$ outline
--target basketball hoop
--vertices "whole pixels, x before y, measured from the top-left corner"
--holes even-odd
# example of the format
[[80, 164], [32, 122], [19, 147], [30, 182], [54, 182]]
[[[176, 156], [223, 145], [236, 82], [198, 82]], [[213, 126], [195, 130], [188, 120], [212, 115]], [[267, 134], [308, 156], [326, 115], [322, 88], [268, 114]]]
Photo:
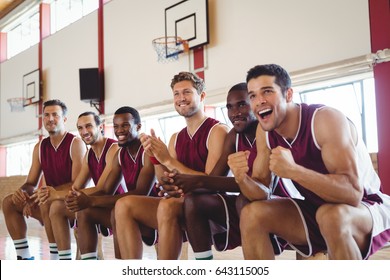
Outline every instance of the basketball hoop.
[[171, 62], [174, 61], [178, 60], [179, 54], [184, 52], [188, 52], [189, 49], [187, 41], [175, 36], [168, 36], [166, 37], [161, 37], [157, 38], [152, 41], [153, 46], [158, 56], [158, 62], [163, 63]]
[[10, 104], [11, 112], [20, 112], [24, 111], [24, 98], [20, 97], [13, 97], [15, 98], [11, 98], [7, 99], [7, 102]]

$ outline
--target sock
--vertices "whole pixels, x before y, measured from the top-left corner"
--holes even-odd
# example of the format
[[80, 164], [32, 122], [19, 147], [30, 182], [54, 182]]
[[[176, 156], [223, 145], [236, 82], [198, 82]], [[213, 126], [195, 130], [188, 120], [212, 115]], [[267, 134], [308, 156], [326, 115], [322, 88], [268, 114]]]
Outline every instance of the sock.
[[26, 237], [23, 239], [13, 240], [16, 251], [17, 257], [20, 257], [17, 259], [26, 259], [31, 258], [31, 254], [30, 254], [28, 242]]
[[199, 252], [194, 252], [195, 259], [198, 260], [212, 260], [213, 258], [212, 250], [207, 250], [209, 251]]
[[98, 259], [97, 255], [98, 256], [97, 252], [89, 252], [91, 253], [81, 254], [81, 260], [96, 260]]
[[58, 251], [57, 244], [55, 243], [49, 243], [50, 259], [51, 260], [58, 260]]
[[71, 260], [71, 249], [67, 249], [69, 250], [60, 250], [58, 251], [59, 259], [60, 260]]

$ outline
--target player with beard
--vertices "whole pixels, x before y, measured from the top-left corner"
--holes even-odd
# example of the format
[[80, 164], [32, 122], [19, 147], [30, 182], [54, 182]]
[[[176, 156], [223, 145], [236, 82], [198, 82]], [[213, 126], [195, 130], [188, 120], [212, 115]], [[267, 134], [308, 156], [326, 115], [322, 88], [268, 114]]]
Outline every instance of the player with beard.
[[[152, 131], [150, 135], [141, 135], [141, 142], [154, 162], [158, 178], [161, 178], [165, 171], [171, 171], [175, 169], [184, 174], [210, 174], [222, 153], [222, 145], [227, 133], [227, 126], [221, 124], [216, 120], [206, 116], [204, 110], [205, 93], [203, 80], [192, 73], [186, 72], [181, 72], [174, 76], [171, 82], [175, 109], [185, 119], [187, 126], [178, 133], [173, 134], [167, 147]], [[119, 200], [116, 206], [115, 213], [120, 248], [122, 256], [126, 258], [138, 259], [142, 258], [142, 241], [141, 236], [146, 228], [158, 229], [158, 259], [175, 259], [179, 257], [184, 236], [183, 229], [184, 224], [183, 197], [171, 197], [167, 199], [132, 196]]]
[[65, 128], [67, 109], [66, 105], [59, 100], [50, 100], [43, 103], [43, 121], [45, 128], [48, 132], [49, 136], [39, 141], [34, 147], [31, 167], [25, 183], [14, 193], [3, 199], [3, 211], [7, 228], [14, 242], [18, 259], [31, 259], [28, 242], [26, 237], [27, 227], [24, 217], [32, 217], [44, 224], [49, 243], [51, 259], [71, 259], [71, 251], [63, 237], [70, 234], [70, 229], [68, 225], [64, 230], [64, 235], [58, 235], [58, 231], [55, 216], [59, 214], [72, 218], [74, 215], [66, 211], [64, 201], [59, 200], [39, 205], [34, 193], [43, 172], [44, 179], [42, 188], [49, 186], [59, 190], [69, 190], [79, 173], [82, 165], [82, 160], [86, 151], [86, 147], [82, 140], [67, 132]]
[[[141, 120], [138, 111], [131, 107], [124, 106], [120, 108], [115, 112], [113, 120], [114, 132], [118, 140], [119, 149], [114, 156], [107, 179], [96, 187], [94, 193], [89, 195], [85, 192], [74, 190], [66, 197], [66, 205], [68, 209], [74, 212], [78, 211], [77, 216], [79, 229], [79, 243], [82, 259], [95, 259], [97, 255], [96, 249], [97, 245], [97, 238], [96, 225], [100, 225], [113, 230], [114, 236], [115, 254], [117, 259], [121, 257], [116, 244], [115, 223], [111, 218], [111, 213], [114, 208], [116, 201], [121, 197], [129, 195], [156, 195], [152, 187], [155, 182], [154, 167], [149, 158], [145, 153], [140, 141], [138, 133], [141, 128]], [[128, 192], [121, 194], [113, 195], [119, 184], [123, 180]]]
[[[102, 132], [103, 128], [103, 124], [99, 116], [93, 112], [85, 112], [79, 115], [77, 122], [77, 128], [81, 138], [85, 144], [91, 146], [84, 158], [80, 172], [72, 186], [72, 190], [83, 190], [83, 192], [90, 195], [98, 193], [105, 181], [111, 169], [111, 165], [115, 155], [119, 148], [116, 140], [109, 138], [103, 136]], [[39, 199], [41, 204], [55, 200], [64, 200], [69, 191], [56, 191], [54, 188], [48, 187], [39, 192]], [[78, 213], [78, 225], [77, 229], [78, 233], [78, 244], [81, 252], [86, 251], [82, 248], [88, 243], [83, 241], [85, 235], [84, 231], [86, 230], [81, 224], [83, 212]], [[64, 233], [64, 227], [68, 226], [65, 217], [60, 217], [59, 221], [64, 221], [58, 226], [60, 234]], [[88, 234], [90, 243], [97, 243], [98, 237], [95, 229], [95, 234]], [[115, 194], [121, 194], [127, 190], [121, 184], [116, 188]], [[84, 188], [91, 179], [96, 187]], [[106, 235], [110, 233], [103, 227], [98, 229]], [[87, 258], [91, 256], [80, 256]], [[70, 237], [67, 241], [70, 243]], [[74, 212], [72, 212], [74, 220]]]

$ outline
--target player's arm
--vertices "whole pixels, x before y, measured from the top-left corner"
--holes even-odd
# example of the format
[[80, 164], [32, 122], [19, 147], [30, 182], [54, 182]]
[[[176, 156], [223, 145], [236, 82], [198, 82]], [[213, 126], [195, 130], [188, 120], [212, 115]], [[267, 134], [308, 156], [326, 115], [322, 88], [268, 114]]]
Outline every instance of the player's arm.
[[[93, 194], [109, 195], [113, 195], [115, 191], [120, 183], [123, 177], [122, 173], [122, 169], [119, 160], [120, 149], [118, 149], [115, 153], [111, 161], [107, 170], [107, 175], [106, 179], [99, 180], [98, 184], [96, 187], [96, 192]], [[105, 170], [106, 172], [106, 167]]]
[[236, 143], [236, 133], [234, 129], [231, 129], [227, 135], [226, 136], [224, 140], [221, 156], [219, 158], [217, 162], [212, 170], [209, 175], [212, 176], [227, 176], [227, 175], [229, 171], [229, 167], [227, 163], [228, 157], [232, 153], [236, 152], [235, 141]]
[[89, 181], [91, 178], [89, 170], [88, 159], [88, 153], [86, 153], [83, 160], [81, 168], [78, 175], [73, 183], [72, 188], [72, 189], [79, 190], [84, 189], [86, 185]]
[[[318, 111], [314, 120], [314, 131], [318, 144], [321, 149], [321, 155], [329, 174], [325, 174], [319, 173], [296, 164], [290, 155], [289, 151], [279, 149], [272, 152], [271, 161], [271, 166], [281, 177], [290, 178], [316, 194], [326, 201], [332, 203], [343, 203], [355, 206], [359, 205], [363, 194], [363, 188], [359, 183], [356, 158], [355, 143], [357, 143], [357, 134], [353, 126], [342, 113], [335, 109], [327, 107]], [[272, 161], [272, 157], [275, 157], [276, 161]]]
[[[208, 142], [208, 156], [206, 162], [205, 172], [206, 174], [210, 174], [215, 167], [220, 158], [223, 154], [224, 145], [223, 144], [228, 133], [228, 128], [225, 124], [221, 124], [213, 127], [210, 133], [210, 136]], [[226, 159], [228, 155], [228, 154], [225, 155]], [[228, 150], [227, 153], [229, 152]], [[227, 165], [227, 160], [226, 163]]]
[[83, 163], [83, 159], [86, 153], [87, 149], [85, 143], [79, 138], [75, 137], [71, 146], [72, 169], [72, 183], [74, 183], [82, 168]]

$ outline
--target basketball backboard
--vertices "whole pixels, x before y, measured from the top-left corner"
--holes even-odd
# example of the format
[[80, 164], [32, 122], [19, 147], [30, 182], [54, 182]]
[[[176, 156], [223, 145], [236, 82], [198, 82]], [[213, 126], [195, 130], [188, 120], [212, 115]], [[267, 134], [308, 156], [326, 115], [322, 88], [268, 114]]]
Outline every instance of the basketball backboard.
[[208, 16], [208, 0], [183, 0], [165, 9], [165, 37], [174, 36], [182, 39], [188, 41], [189, 50], [209, 43]]
[[24, 106], [28, 106], [29, 105], [37, 102], [40, 101], [40, 85], [39, 70], [37, 69], [23, 76], [23, 90]]

